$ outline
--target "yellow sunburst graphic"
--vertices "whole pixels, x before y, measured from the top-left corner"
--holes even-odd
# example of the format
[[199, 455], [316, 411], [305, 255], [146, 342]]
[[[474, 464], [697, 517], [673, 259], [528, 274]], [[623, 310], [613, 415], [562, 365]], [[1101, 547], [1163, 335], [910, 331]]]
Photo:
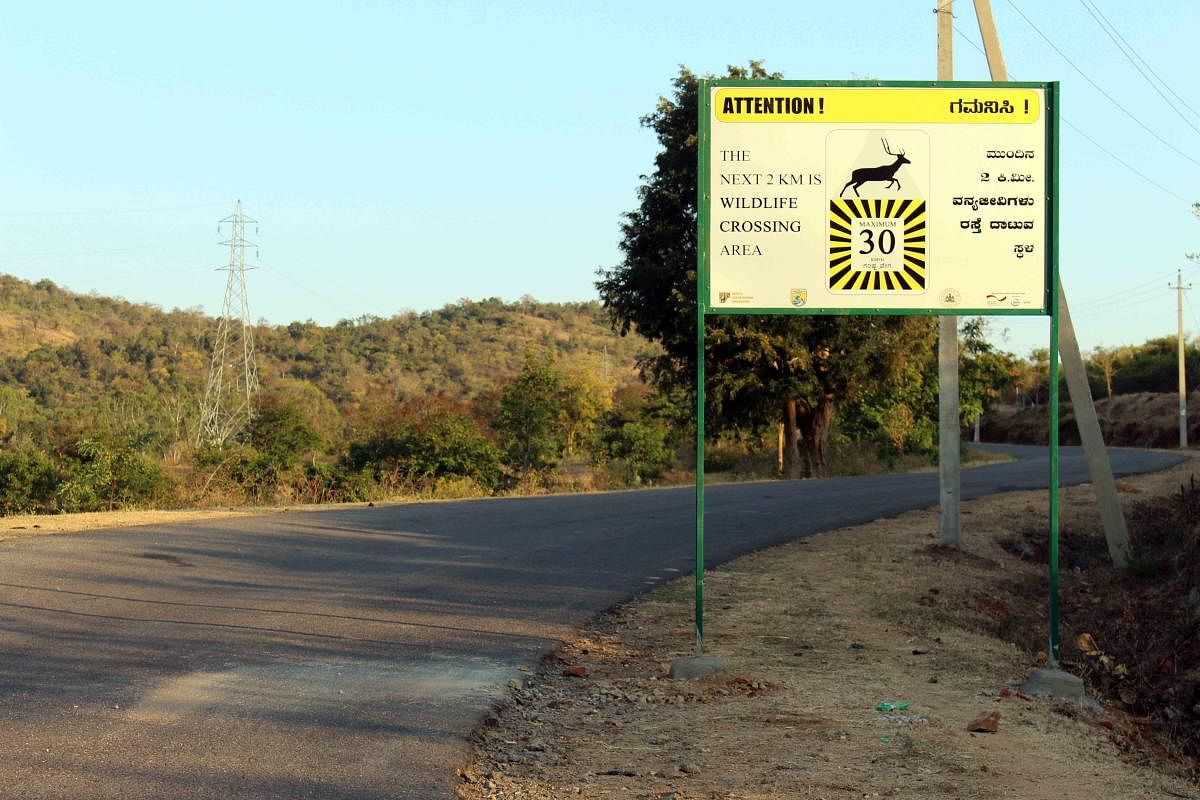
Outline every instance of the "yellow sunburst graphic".
[[926, 288], [926, 201], [918, 199], [837, 199], [830, 200], [828, 288], [832, 291], [889, 293], [920, 292]]

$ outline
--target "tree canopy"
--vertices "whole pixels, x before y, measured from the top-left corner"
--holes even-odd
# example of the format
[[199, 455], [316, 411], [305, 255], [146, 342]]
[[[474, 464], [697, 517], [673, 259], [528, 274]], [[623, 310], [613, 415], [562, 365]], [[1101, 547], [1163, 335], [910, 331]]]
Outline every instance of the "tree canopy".
[[[707, 389], [714, 427], [754, 428], [783, 421], [786, 430], [785, 474], [825, 473], [828, 432], [838, 404], [858, 401], [869, 388], [901, 370], [908, 355], [933, 346], [933, 326], [927, 318], [895, 316], [715, 316], [706, 320], [706, 369], [711, 379]], [[661, 97], [655, 110], [642, 118], [641, 123], [655, 132], [660, 146], [652, 174], [642, 176], [638, 207], [626, 214], [622, 226], [622, 263], [600, 272], [596, 287], [619, 332], [634, 331], [662, 345], [662, 353], [641, 359], [644, 372], [663, 389], [690, 387], [696, 367], [697, 179], [698, 76], [682, 67], [669, 97]], [[782, 75], [768, 72], [753, 60], [747, 67], [729, 67], [729, 78], [780, 79]]]

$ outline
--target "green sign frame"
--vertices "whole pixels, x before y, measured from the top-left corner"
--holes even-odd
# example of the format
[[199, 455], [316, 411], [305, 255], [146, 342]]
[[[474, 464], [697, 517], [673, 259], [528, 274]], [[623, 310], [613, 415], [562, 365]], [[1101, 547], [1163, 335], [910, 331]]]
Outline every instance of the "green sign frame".
[[[696, 340], [697, 344], [695, 537], [696, 541], [695, 590], [695, 635], [697, 655], [704, 654], [704, 485], [706, 316], [727, 314], [806, 315], [1043, 316], [1050, 317], [1050, 426], [1049, 581], [1049, 656], [1053, 665], [1058, 663], [1060, 651], [1059, 628], [1059, 435], [1059, 251], [1059, 84], [1055, 82], [893, 81], [778, 81], [711, 79], [698, 81], [697, 286]], [[712, 147], [713, 143], [711, 98], [714, 90], [725, 87], [757, 89], [837, 88], [1032, 89], [1044, 90], [1045, 159], [1044, 194], [1044, 232], [1045, 276], [1040, 304], [1026, 308], [968, 307], [889, 308], [885, 307], [832, 308], [824, 307], [767, 308], [748, 306], [710, 308], [712, 264]], [[880, 125], [889, 124], [888, 120], [878, 120]]]
[[[1055, 226], [1050, 218], [1057, 193], [1058, 173], [1058, 84], [1041, 82], [899, 81], [777, 81], [721, 79], [701, 81], [699, 89], [698, 194], [698, 296], [706, 301], [707, 313], [752, 314], [853, 314], [954, 315], [958, 316], [1003, 315], [1043, 316], [1049, 314], [1055, 277], [1054, 266]], [[713, 307], [709, 305], [712, 297], [712, 273], [711, 230], [714, 211], [710, 188], [714, 168], [712, 155], [713, 135], [712, 90], [722, 88], [761, 90], [818, 89], [884, 89], [989, 90], [1042, 90], [1045, 94], [1046, 107], [1040, 118], [1044, 127], [1044, 174], [1038, 175], [1046, 211], [1046, 225], [1041, 237], [1044, 256], [1045, 271], [1042, 281], [1040, 303], [1020, 308], [967, 306], [912, 308], [866, 307], [860, 308], [809, 306], [787, 308], [754, 306]], [[759, 125], [784, 126], [789, 122], [770, 122]], [[812, 127], [814, 123], [803, 122], [790, 124]], [[876, 123], [881, 126], [891, 124], [887, 119]], [[928, 123], [926, 127], [936, 127], [939, 123]]]

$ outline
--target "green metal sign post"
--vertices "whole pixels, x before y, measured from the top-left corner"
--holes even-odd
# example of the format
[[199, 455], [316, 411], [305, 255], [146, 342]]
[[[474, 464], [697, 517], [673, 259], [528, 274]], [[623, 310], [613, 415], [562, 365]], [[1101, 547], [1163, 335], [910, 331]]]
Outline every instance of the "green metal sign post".
[[1051, 317], [1050, 362], [1049, 658], [1055, 665], [1059, 659], [1058, 550], [1059, 507], [1058, 366], [1058, 84], [1052, 83], [704, 80], [699, 85], [696, 436], [696, 525], [695, 617], [696, 655], [704, 655], [704, 565], [705, 321], [710, 314], [859, 315], [1039, 315]]
[[704, 431], [705, 411], [705, 321], [706, 311], [703, 299], [698, 297], [697, 318], [697, 371], [696, 412], [697, 416], [696, 439], [696, 506], [695, 527], [696, 549], [695, 592], [695, 635], [697, 656], [704, 655], [704, 479], [705, 435]]

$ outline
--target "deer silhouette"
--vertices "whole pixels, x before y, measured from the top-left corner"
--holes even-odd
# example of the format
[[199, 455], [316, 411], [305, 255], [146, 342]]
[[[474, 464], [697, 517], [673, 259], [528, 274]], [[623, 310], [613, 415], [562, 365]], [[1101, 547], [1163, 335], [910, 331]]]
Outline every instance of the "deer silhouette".
[[855, 195], [860, 197], [857, 189], [866, 182], [875, 181], [887, 181], [886, 189], [894, 183], [897, 189], [902, 187], [895, 175], [901, 165], [912, 163], [905, 157], [905, 150], [900, 150], [898, 154], [891, 151], [886, 139], [881, 139], [885, 153], [895, 157], [895, 161], [891, 164], [874, 167], [864, 167], [853, 170], [850, 181], [846, 182], [838, 197], [843, 195], [846, 188], [853, 186]]

